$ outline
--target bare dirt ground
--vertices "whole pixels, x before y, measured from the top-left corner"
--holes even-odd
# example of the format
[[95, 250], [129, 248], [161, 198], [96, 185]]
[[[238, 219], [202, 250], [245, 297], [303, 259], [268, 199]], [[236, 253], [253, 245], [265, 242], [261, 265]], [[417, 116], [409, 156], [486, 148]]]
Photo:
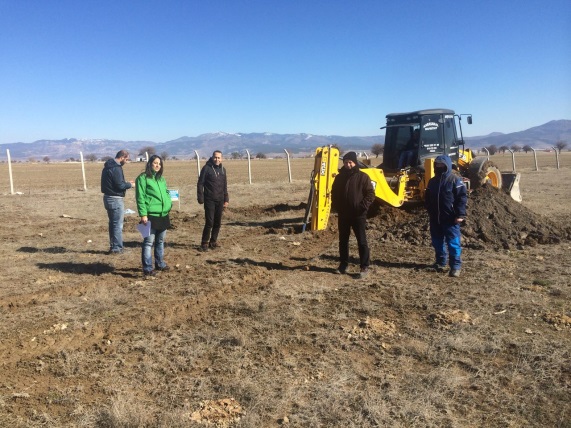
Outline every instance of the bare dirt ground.
[[[126, 215], [124, 240], [128, 251], [124, 256], [107, 256], [107, 219], [98, 187], [101, 164], [87, 164], [87, 192], [78, 164], [13, 164], [16, 195], [10, 195], [6, 164], [0, 164], [0, 206], [4, 215], [0, 303], [0, 426], [160, 427], [193, 426], [270, 427], [410, 427], [571, 427], [571, 253], [570, 204], [571, 154], [563, 153], [559, 171], [551, 164], [535, 172], [527, 157], [521, 163], [523, 204], [517, 204], [503, 194], [486, 188], [470, 195], [468, 222], [463, 229], [464, 265], [461, 278], [450, 278], [429, 268], [433, 261], [424, 211], [416, 206], [398, 210], [381, 207], [368, 224], [373, 266], [369, 279], [357, 280], [358, 265], [350, 266], [349, 275], [337, 275], [337, 237], [334, 216], [327, 231], [299, 234], [313, 161], [296, 158], [292, 164], [293, 183], [289, 183], [285, 160], [252, 161], [253, 184], [249, 185], [246, 162], [228, 162], [231, 204], [224, 217], [219, 250], [197, 252], [203, 221], [202, 208], [195, 203], [196, 164], [188, 161], [166, 162], [165, 176], [170, 187], [180, 189], [181, 205], [175, 202], [172, 214], [173, 229], [167, 233], [166, 260], [173, 269], [149, 281], [142, 278], [137, 215]], [[134, 178], [144, 165], [135, 163], [125, 166], [127, 179]], [[502, 169], [512, 169], [508, 156], [496, 158]], [[126, 207], [135, 210], [132, 190], [126, 196]], [[351, 255], [356, 256], [356, 242], [352, 240]]]

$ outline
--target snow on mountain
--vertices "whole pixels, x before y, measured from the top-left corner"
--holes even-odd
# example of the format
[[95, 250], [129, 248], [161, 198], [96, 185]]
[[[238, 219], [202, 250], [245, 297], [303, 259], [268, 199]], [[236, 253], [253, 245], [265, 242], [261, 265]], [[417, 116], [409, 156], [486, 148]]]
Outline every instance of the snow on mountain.
[[[106, 156], [113, 156], [121, 149], [128, 149], [134, 158], [143, 148], [154, 147], [157, 153], [187, 159], [194, 156], [194, 151], [205, 157], [210, 155], [213, 150], [221, 150], [228, 155], [234, 152], [240, 152], [247, 149], [252, 153], [283, 154], [284, 148], [294, 155], [305, 155], [314, 153], [316, 147], [335, 144], [343, 150], [368, 151], [375, 144], [383, 144], [384, 135], [364, 137], [327, 136], [303, 133], [295, 134], [277, 134], [268, 132], [258, 133], [228, 133], [219, 131], [214, 133], [203, 134], [196, 137], [183, 136], [174, 140], [158, 143], [150, 141], [126, 141], [103, 139], [83, 139], [69, 138], [58, 140], [40, 140], [30, 143], [0, 144], [0, 155], [4, 155], [9, 148], [12, 160], [40, 160], [44, 157], [48, 157], [52, 160], [78, 159], [80, 151], [85, 156], [94, 155], [99, 159]], [[542, 125], [509, 134], [495, 133], [483, 136], [465, 138], [467, 147], [480, 148], [494, 144], [498, 147], [516, 144], [520, 146], [529, 145], [537, 149], [552, 147], [559, 141], [564, 141], [571, 145], [571, 120], [554, 120]]]

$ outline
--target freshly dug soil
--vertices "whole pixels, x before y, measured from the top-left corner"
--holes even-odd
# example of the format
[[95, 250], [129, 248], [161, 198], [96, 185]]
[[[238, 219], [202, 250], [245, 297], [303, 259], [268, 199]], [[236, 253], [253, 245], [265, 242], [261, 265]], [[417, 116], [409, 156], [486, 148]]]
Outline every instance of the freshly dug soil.
[[[470, 193], [467, 209], [467, 217], [462, 227], [463, 245], [468, 248], [479, 249], [491, 248], [498, 249], [521, 249], [525, 246], [534, 246], [538, 244], [551, 244], [560, 242], [571, 238], [571, 228], [550, 220], [531, 211], [512, 199], [505, 193], [488, 185], [484, 185]], [[370, 212], [369, 227], [373, 232], [374, 236], [382, 241], [396, 241], [403, 240], [412, 245], [430, 246], [430, 236], [428, 228], [428, 217], [424, 207], [419, 205], [396, 208], [384, 205], [376, 205]]]

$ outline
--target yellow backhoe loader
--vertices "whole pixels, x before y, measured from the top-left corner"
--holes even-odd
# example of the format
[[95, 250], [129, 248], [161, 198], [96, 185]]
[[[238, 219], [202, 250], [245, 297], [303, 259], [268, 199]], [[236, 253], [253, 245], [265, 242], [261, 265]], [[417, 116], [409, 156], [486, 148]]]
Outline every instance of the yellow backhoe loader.
[[[434, 160], [437, 156], [445, 154], [451, 157], [454, 167], [462, 177], [468, 189], [474, 189], [488, 183], [497, 188], [504, 189], [515, 201], [522, 202], [519, 188], [520, 174], [513, 172], [502, 172], [486, 157], [476, 157], [470, 149], [465, 147], [461, 127], [462, 116], [466, 116], [468, 124], [472, 124], [472, 115], [456, 114], [453, 110], [443, 109], [429, 109], [405, 113], [395, 113], [386, 115], [385, 138], [383, 162], [375, 167], [370, 166], [370, 162], [359, 162], [360, 170], [370, 176], [378, 200], [395, 207], [399, 207], [408, 202], [423, 201], [428, 182], [434, 175]], [[309, 198], [302, 229], [305, 230], [311, 216], [310, 230], [322, 230], [327, 227], [331, 206], [331, 188], [339, 167], [339, 151], [334, 145], [316, 148], [314, 167], [311, 176], [311, 184]]]

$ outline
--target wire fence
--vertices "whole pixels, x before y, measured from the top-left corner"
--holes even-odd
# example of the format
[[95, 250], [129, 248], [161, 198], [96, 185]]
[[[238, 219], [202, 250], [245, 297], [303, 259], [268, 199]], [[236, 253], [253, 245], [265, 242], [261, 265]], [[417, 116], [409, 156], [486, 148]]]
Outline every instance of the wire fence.
[[[13, 192], [30, 194], [43, 191], [75, 191], [80, 190], [99, 191], [103, 162], [78, 162], [14, 162], [10, 164], [5, 160], [0, 162], [0, 194], [9, 194]], [[224, 159], [223, 164], [227, 171], [229, 184], [282, 183], [291, 183], [292, 181], [309, 180], [314, 164], [314, 158], [292, 158], [288, 160], [285, 156], [280, 159], [252, 159], [250, 163], [245, 159]], [[196, 186], [198, 171], [196, 160], [166, 160], [165, 165], [165, 175], [170, 187], [185, 187], [192, 188]], [[512, 171], [515, 159], [516, 171], [527, 170], [535, 170], [536, 161], [533, 152], [526, 153], [520, 152], [512, 154], [508, 153], [496, 154], [489, 157], [502, 171]], [[562, 152], [556, 157], [555, 152], [537, 151], [537, 165], [539, 169], [552, 168], [571, 168], [571, 152]], [[126, 180], [134, 180], [145, 168], [146, 162], [129, 162], [123, 167]], [[372, 166], [376, 166], [382, 162], [382, 158], [370, 157]], [[206, 161], [200, 160], [200, 168]], [[13, 183], [9, 182], [12, 175]]]

